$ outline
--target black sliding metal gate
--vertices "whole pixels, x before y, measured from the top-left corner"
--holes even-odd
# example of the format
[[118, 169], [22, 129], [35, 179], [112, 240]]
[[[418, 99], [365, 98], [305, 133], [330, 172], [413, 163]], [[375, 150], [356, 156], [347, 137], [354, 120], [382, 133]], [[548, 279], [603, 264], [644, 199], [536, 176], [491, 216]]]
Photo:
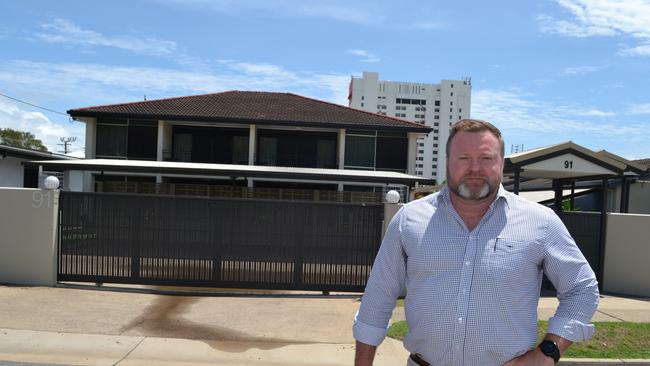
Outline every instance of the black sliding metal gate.
[[60, 236], [58, 262], [58, 281], [69, 281], [271, 289], [293, 289], [327, 291], [363, 291], [381, 240], [382, 204], [375, 204], [289, 201], [252, 199], [175, 197], [150, 195], [98, 193], [61, 192]]
[[559, 216], [565, 225], [581, 251], [589, 263], [596, 274], [599, 280], [601, 280], [601, 257], [605, 255], [601, 251], [602, 229], [603, 222], [601, 213], [595, 212], [577, 212], [560, 212]]
[[[601, 213], [595, 212], [581, 212], [574, 211], [570, 212], [560, 212], [558, 215], [566, 227], [595, 273], [599, 282], [602, 280], [602, 269], [601, 267], [603, 254], [601, 248], [602, 226], [603, 225]], [[546, 290], [555, 290], [554, 287], [545, 276], [542, 287]]]

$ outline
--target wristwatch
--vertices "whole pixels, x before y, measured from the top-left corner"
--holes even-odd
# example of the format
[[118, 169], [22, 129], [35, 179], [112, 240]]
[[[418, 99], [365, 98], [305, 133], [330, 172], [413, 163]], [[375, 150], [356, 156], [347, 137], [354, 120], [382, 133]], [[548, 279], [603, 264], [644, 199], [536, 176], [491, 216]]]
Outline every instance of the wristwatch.
[[545, 356], [551, 357], [554, 361], [556, 363], [559, 361], [560, 357], [560, 352], [558, 347], [556, 343], [550, 340], [545, 340], [540, 343], [538, 347]]

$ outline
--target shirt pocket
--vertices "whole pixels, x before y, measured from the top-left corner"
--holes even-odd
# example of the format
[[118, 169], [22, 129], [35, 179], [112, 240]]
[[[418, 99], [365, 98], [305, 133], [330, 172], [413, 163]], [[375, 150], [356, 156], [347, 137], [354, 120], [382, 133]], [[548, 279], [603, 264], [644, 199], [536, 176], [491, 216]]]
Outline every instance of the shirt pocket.
[[497, 238], [489, 240], [485, 249], [486, 257], [486, 264], [488, 275], [493, 278], [502, 279], [515, 280], [534, 265], [536, 256], [535, 251], [531, 244], [525, 241], [515, 240], [509, 239]]

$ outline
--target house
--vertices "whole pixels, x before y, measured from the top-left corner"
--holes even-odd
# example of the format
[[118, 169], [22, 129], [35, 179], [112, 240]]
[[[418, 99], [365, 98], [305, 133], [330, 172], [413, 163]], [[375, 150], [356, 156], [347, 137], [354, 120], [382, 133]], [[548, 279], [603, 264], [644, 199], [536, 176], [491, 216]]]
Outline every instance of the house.
[[376, 114], [289, 93], [231, 91], [218, 93], [74, 109], [67, 111], [73, 118], [86, 124], [86, 159], [75, 166], [74, 180], [84, 181], [73, 190], [106, 191], [118, 186], [129, 187], [139, 186], [151, 191], [178, 192], [180, 187], [241, 187], [253, 189], [280, 189], [361, 192], [384, 192], [388, 187], [400, 189], [404, 195], [417, 184], [431, 184], [432, 180], [414, 176], [417, 139], [431, 132], [431, 128], [396, 118]]
[[[0, 144], [0, 187], [13, 187], [36, 188], [41, 185], [39, 179], [43, 175], [39, 173], [39, 166], [34, 166], [24, 165], [24, 163], [33, 160], [75, 160], [77, 158], [45, 151], [36, 150]], [[57, 175], [61, 181], [62, 177], [61, 172], [48, 172], [48, 175]]]

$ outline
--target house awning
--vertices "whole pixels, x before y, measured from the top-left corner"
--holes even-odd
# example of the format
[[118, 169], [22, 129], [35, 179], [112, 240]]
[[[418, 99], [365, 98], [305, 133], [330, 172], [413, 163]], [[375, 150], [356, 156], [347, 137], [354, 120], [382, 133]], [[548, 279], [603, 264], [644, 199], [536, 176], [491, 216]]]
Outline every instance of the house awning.
[[217, 164], [159, 161], [100, 159], [82, 159], [78, 160], [46, 160], [26, 162], [23, 164], [38, 165], [47, 170], [80, 171], [113, 172], [136, 173], [213, 176], [236, 178], [266, 178], [300, 180], [334, 181], [339, 182], [356, 182], [390, 184], [402, 184], [412, 187], [418, 184], [432, 185], [436, 180], [411, 175], [399, 172], [340, 169], [324, 169], [249, 165]]

